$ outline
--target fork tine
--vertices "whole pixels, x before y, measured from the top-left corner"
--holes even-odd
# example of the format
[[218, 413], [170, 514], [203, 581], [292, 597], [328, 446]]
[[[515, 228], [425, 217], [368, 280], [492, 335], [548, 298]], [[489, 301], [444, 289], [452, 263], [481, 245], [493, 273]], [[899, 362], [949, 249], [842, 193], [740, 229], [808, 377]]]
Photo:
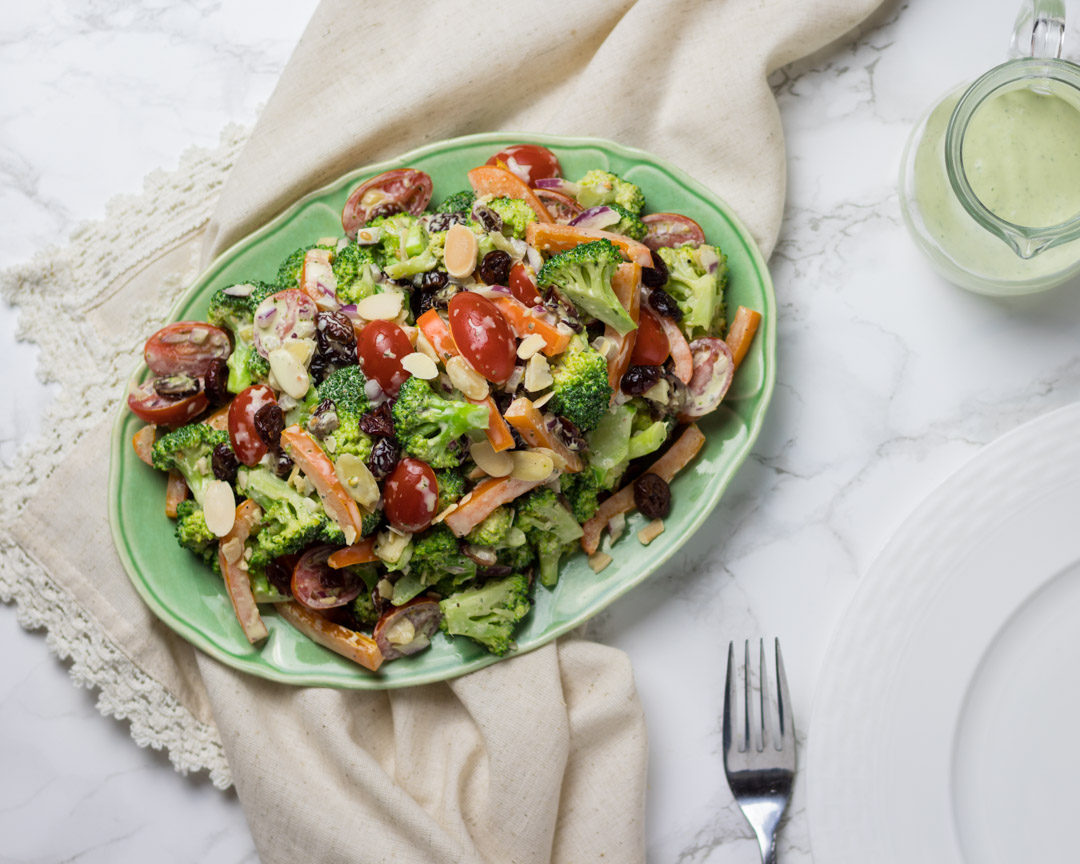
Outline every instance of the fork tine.
[[770, 704], [768, 678], [763, 639], [759, 639], [759, 671], [760, 693], [760, 731], [761, 735], [759, 751], [767, 749], [769, 742], [769, 726]]
[[748, 753], [753, 746], [756, 750], [756, 743], [753, 739], [752, 735], [756, 725], [756, 720], [752, 694], [752, 683], [749, 644], [748, 638], [744, 643], [744, 700], [745, 710], [744, 733], [744, 750]]
[[779, 640], [776, 637], [775, 646], [778, 694], [778, 711], [780, 735], [780, 739], [777, 743], [776, 749], [794, 748], [794, 721], [792, 716], [789, 693]]
[[737, 703], [736, 680], [734, 669], [734, 644], [732, 640], [729, 645], [725, 686], [725, 694], [723, 710], [723, 719], [722, 736], [723, 750], [726, 758], [732, 742], [732, 732], [736, 725], [734, 712]]

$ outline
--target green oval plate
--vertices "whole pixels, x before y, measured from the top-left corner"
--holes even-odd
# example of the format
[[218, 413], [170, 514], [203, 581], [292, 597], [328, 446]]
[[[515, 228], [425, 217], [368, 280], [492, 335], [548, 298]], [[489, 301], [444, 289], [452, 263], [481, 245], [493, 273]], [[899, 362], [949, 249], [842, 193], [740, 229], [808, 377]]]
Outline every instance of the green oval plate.
[[[743, 305], [763, 312], [761, 328], [721, 408], [700, 423], [708, 438], [702, 454], [673, 483], [673, 508], [662, 535], [645, 547], [634, 536], [645, 520], [638, 513], [630, 517], [627, 530], [611, 551], [615, 562], [596, 575], [579, 552], [564, 562], [556, 589], [536, 588], [536, 605], [517, 633], [517, 654], [535, 649], [584, 622], [649, 576], [669, 559], [710, 513], [758, 435], [774, 385], [776, 322], [775, 301], [768, 269], [749, 232], [718, 197], [677, 168], [648, 153], [598, 139], [566, 138], [532, 134], [481, 134], [441, 142], [407, 153], [395, 160], [359, 169], [306, 197], [218, 258], [173, 307], [169, 320], [204, 320], [211, 292], [224, 285], [252, 279], [274, 280], [279, 263], [298, 247], [341, 232], [340, 213], [351, 190], [363, 179], [393, 168], [408, 166], [427, 171], [434, 183], [434, 202], [467, 186], [466, 172], [509, 143], [541, 143], [557, 153], [567, 177], [577, 177], [594, 166], [612, 171], [644, 189], [650, 212], [673, 211], [693, 217], [727, 256], [729, 269], [728, 307]], [[125, 408], [121, 407], [112, 438], [109, 499], [111, 525], [117, 550], [136, 590], [159, 618], [200, 650], [237, 669], [281, 683], [373, 690], [416, 685], [449, 679], [481, 668], [499, 660], [468, 640], [437, 635], [428, 651], [387, 664], [374, 675], [308, 640], [265, 606], [263, 614], [270, 636], [260, 646], [251, 646], [242, 634], [220, 579], [177, 545], [163, 507], [164, 477], [138, 460], [129, 441], [142, 423]], [[148, 373], [144, 366], [136, 372], [136, 380]]]

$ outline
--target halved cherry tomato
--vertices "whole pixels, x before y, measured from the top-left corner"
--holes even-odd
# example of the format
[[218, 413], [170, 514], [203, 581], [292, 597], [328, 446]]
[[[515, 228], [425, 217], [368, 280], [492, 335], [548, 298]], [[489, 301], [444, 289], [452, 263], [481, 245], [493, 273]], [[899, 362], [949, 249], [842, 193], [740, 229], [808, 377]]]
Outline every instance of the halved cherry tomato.
[[488, 298], [473, 292], [463, 291], [454, 295], [449, 304], [449, 322], [451, 333], [458, 350], [467, 362], [479, 373], [492, 383], [504, 383], [514, 371], [516, 360], [516, 343], [509, 325], [494, 303]]
[[406, 457], [399, 462], [384, 484], [384, 508], [386, 517], [392, 526], [405, 533], [416, 533], [428, 527], [437, 513], [438, 499], [438, 485], [435, 473], [425, 462], [411, 457]]
[[642, 242], [652, 250], [664, 247], [672, 247], [687, 243], [700, 244], [705, 240], [704, 232], [696, 221], [680, 214], [670, 213], [653, 213], [641, 218], [647, 227], [647, 233]]
[[269, 296], [258, 305], [254, 315], [253, 342], [258, 353], [265, 358], [272, 351], [293, 339], [315, 339], [318, 304], [306, 293], [298, 289], [288, 289]]
[[555, 223], [560, 224], [567, 224], [585, 210], [575, 200], [564, 194], [554, 190], [536, 189], [535, 193], [548, 211]]
[[514, 297], [522, 303], [529, 307], [541, 304], [542, 300], [538, 291], [535, 272], [531, 266], [518, 262], [511, 269], [509, 279], [509, 288]]
[[659, 366], [665, 362], [669, 354], [669, 347], [667, 335], [655, 314], [646, 307], [642, 306], [636, 340], [631, 358], [631, 364], [638, 365]]
[[231, 444], [239, 461], [248, 466], [255, 466], [267, 451], [267, 446], [257, 432], [254, 423], [255, 414], [264, 406], [277, 403], [270, 386], [258, 384], [247, 388], [235, 397], [229, 406], [228, 427]]
[[183, 321], [170, 324], [153, 334], [146, 342], [144, 348], [144, 358], [148, 367], [158, 376], [182, 374], [198, 377], [204, 376], [214, 359], [227, 359], [231, 352], [229, 337], [224, 330], [204, 322]]
[[142, 420], [147, 423], [168, 426], [184, 425], [206, 410], [210, 403], [202, 390], [193, 395], [178, 399], [174, 399], [162, 396], [156, 393], [152, 380], [139, 385], [128, 396], [129, 409]]
[[328, 559], [339, 548], [331, 545], [320, 545], [307, 550], [297, 561], [292, 573], [291, 588], [295, 600], [310, 609], [322, 610], [345, 605], [357, 597], [364, 588], [364, 581], [354, 572], [346, 568], [334, 569], [329, 566]]
[[414, 351], [408, 336], [402, 328], [392, 322], [384, 320], [376, 320], [366, 325], [360, 333], [357, 343], [357, 352], [366, 377], [374, 379], [388, 396], [396, 397], [400, 387], [409, 376], [401, 362], [403, 358]]
[[486, 164], [506, 168], [526, 183], [532, 185], [538, 180], [561, 176], [561, 167], [555, 154], [547, 148], [539, 145], [526, 144], [510, 145], [488, 159]]
[[404, 211], [416, 216], [423, 212], [430, 200], [433, 186], [430, 176], [424, 172], [413, 169], [394, 169], [369, 179], [352, 192], [343, 209], [342, 222], [345, 233], [351, 238], [355, 236], [356, 231], [375, 216]]

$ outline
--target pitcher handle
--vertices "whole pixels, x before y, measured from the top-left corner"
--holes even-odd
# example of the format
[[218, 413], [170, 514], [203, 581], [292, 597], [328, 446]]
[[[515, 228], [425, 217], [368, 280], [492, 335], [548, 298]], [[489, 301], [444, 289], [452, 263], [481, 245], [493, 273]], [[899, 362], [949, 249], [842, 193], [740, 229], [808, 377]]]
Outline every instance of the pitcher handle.
[[1010, 58], [1027, 57], [1060, 59], [1063, 47], [1065, 30], [1065, 0], [1023, 0], [1014, 26], [1009, 53]]

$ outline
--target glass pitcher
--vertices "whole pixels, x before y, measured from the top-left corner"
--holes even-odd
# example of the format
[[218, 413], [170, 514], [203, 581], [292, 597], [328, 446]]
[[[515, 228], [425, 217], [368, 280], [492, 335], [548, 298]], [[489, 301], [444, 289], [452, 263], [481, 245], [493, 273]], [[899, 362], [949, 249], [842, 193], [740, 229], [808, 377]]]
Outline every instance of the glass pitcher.
[[1080, 66], [1061, 58], [1065, 40], [1065, 0], [1026, 0], [1018, 16], [1007, 61], [974, 81], [951, 90], [929, 110], [913, 131], [902, 159], [899, 190], [902, 213], [912, 236], [942, 276], [960, 286], [985, 294], [1016, 295], [1050, 289], [1080, 272]]

